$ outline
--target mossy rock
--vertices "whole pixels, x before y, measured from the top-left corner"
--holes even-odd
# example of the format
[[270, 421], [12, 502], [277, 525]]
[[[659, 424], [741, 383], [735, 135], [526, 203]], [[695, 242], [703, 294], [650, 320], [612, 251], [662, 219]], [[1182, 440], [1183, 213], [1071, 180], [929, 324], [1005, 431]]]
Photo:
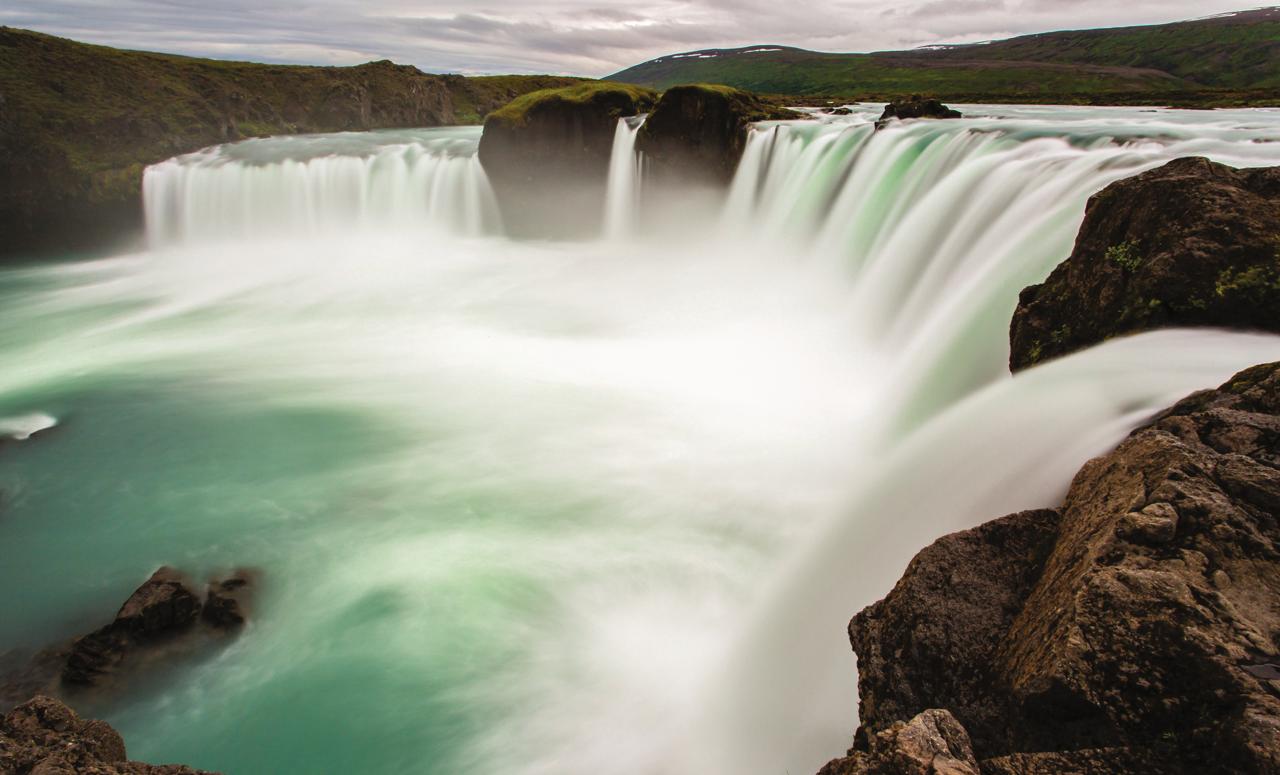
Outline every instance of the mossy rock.
[[1183, 158], [1143, 174], [1114, 183], [1091, 199], [1073, 253], [1043, 284], [1024, 289], [1011, 326], [1011, 368], [1016, 370], [1096, 344], [1112, 337], [1164, 327], [1207, 326], [1280, 332], [1280, 167], [1240, 170], [1200, 158]]
[[750, 126], [753, 122], [775, 119], [797, 119], [805, 116], [768, 102], [756, 95], [729, 86], [710, 84], [693, 84], [672, 87], [664, 93], [637, 136], [637, 148], [646, 155], [651, 175], [658, 181], [688, 182], [724, 185], [731, 180], [745, 149]]

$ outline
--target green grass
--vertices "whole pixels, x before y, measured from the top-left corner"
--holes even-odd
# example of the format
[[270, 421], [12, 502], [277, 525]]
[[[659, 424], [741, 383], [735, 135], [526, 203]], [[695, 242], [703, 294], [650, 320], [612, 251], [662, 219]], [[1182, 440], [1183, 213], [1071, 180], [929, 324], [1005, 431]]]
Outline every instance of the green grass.
[[1139, 242], [1130, 240], [1108, 248], [1105, 254], [1106, 260], [1127, 273], [1131, 273], [1137, 270], [1143, 263], [1143, 258], [1139, 251]]
[[[1097, 103], [1109, 104], [1276, 104], [1280, 78], [1280, 10], [1272, 9], [1232, 17], [1167, 25], [1033, 35], [977, 46], [867, 54], [826, 53], [771, 46], [693, 52], [701, 56], [662, 57], [611, 75], [609, 79], [664, 89], [679, 83], [714, 82], [765, 93], [813, 97], [843, 97], [872, 100], [918, 93], [966, 101]], [[746, 53], [759, 48], [780, 49], [759, 53]]]
[[657, 101], [658, 94], [651, 89], [635, 85], [596, 81], [589, 81], [566, 87], [540, 90], [524, 94], [490, 113], [486, 120], [496, 121], [515, 126], [525, 125], [531, 111], [557, 103], [574, 105], [612, 101], [650, 105]]

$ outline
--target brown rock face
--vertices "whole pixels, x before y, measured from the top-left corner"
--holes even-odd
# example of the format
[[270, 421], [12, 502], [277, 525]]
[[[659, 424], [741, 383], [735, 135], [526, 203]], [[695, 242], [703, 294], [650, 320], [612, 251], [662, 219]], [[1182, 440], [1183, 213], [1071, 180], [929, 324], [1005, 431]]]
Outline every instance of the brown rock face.
[[1280, 773], [1280, 413], [1280, 363], [1243, 371], [1220, 389], [1192, 395], [1135, 433], [1114, 451], [1087, 464], [1076, 477], [1060, 512], [1024, 512], [941, 540], [919, 554], [890, 596], [855, 617], [849, 632], [859, 659], [862, 723], [856, 741], [857, 753], [874, 753], [879, 736], [929, 707], [947, 710], [967, 728], [983, 773]]
[[1023, 290], [1011, 328], [1011, 368], [1015, 371], [1092, 345], [1114, 336], [1169, 326], [1212, 326], [1280, 331], [1280, 168], [1239, 170], [1199, 158], [1184, 158], [1135, 177], [1116, 182], [1091, 199], [1072, 255], [1044, 283]]
[[935, 709], [926, 711], [905, 722], [897, 722], [870, 737], [866, 751], [851, 751], [848, 757], [832, 761], [821, 770], [819, 775], [979, 775], [979, 769], [966, 730], [948, 711]]
[[97, 775], [212, 775], [180, 765], [157, 766], [128, 761], [123, 738], [105, 722], [81, 719], [71, 708], [49, 697], [36, 697], [0, 717], [0, 773], [7, 775], [75, 775], [79, 773], [93, 773]]
[[751, 122], [774, 118], [800, 118], [797, 114], [771, 106], [752, 94], [729, 87], [698, 84], [672, 87], [664, 93], [637, 136], [636, 148], [645, 155], [649, 175], [660, 182], [697, 183], [723, 186], [731, 180], [744, 151]]
[[1030, 593], [1056, 540], [1059, 513], [1046, 510], [1023, 512], [987, 523], [973, 530], [944, 537], [918, 554], [890, 596], [859, 613], [849, 625], [850, 639], [859, 659], [859, 695], [862, 726], [858, 732], [859, 743], [888, 726], [932, 708], [947, 708], [966, 727], [980, 755], [1005, 749], [1007, 736], [1006, 701], [995, 689], [994, 661], [999, 641], [991, 635], [1007, 631]]
[[529, 236], [567, 236], [594, 232], [600, 226], [610, 157], [619, 119], [647, 112], [656, 101], [656, 92], [639, 87], [600, 81], [525, 95], [486, 117], [478, 155], [497, 194], [507, 231]]
[[227, 630], [238, 628], [246, 622], [250, 594], [253, 590], [254, 576], [252, 572], [243, 569], [236, 571], [228, 577], [214, 580], [209, 583], [201, 615], [204, 622], [216, 628]]

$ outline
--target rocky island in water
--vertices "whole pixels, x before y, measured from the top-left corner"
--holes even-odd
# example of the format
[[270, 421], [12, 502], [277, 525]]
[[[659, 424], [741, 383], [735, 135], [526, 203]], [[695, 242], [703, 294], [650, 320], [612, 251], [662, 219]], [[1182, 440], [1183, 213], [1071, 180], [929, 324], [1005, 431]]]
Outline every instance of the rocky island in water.
[[[1262, 9], [1147, 27], [1099, 18], [1097, 29], [871, 54], [829, 54], [778, 44], [668, 54], [609, 76], [435, 74], [387, 60], [338, 67], [306, 55], [261, 56], [268, 64], [110, 48], [57, 37], [72, 13], [19, 1], [0, 29], [0, 584], [0, 775], [247, 773], [432, 773], [678, 775], [1174, 775], [1280, 773], [1280, 99], [1280, 9]], [[508, 34], [545, 53], [556, 24], [506, 21], [499, 9], [416, 21], [476, 48]], [[601, 7], [582, 16], [599, 41], [649, 24]], [[312, 51], [316, 21], [296, 8], [286, 51]], [[182, 28], [158, 3], [138, 4], [147, 29]], [[373, 10], [330, 9], [363, 42]], [[517, 47], [471, 59], [532, 72]], [[233, 3], [209, 6], [246, 25]], [[951, 18], [916, 3], [916, 18]]]

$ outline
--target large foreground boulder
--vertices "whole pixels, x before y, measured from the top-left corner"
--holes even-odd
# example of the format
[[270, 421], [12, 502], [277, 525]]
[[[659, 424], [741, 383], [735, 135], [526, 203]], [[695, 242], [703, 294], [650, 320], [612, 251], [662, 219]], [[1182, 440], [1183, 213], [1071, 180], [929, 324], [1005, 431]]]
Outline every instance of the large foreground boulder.
[[1090, 462], [1078, 473], [1060, 510], [1023, 513], [942, 539], [918, 555], [890, 596], [858, 615], [849, 627], [858, 657], [862, 725], [840, 773], [898, 772], [853, 765], [885, 748], [885, 735], [932, 709], [945, 711], [966, 729], [982, 773], [1280, 773], [1280, 406], [1280, 363], [1246, 370], [1218, 390], [1194, 394], [1134, 433], [1114, 451]]
[[1114, 183], [1091, 199], [1072, 255], [1043, 283], [1023, 290], [1011, 328], [1011, 368], [1017, 370], [1093, 345], [1113, 336], [1170, 326], [1209, 326], [1280, 331], [1280, 168], [1239, 170], [1201, 158], [1183, 158], [1143, 174]]
[[803, 115], [771, 105], [753, 94], [726, 86], [697, 84], [672, 87], [665, 92], [639, 132], [635, 145], [645, 156], [648, 175], [657, 182], [696, 183], [723, 186], [731, 180], [745, 149], [750, 126], [753, 122], [772, 119], [804, 118]]
[[15, 708], [0, 718], [0, 773], [7, 775], [75, 775], [79, 773], [92, 773], [96, 775], [212, 775], [180, 765], [158, 766], [128, 761], [124, 741], [112, 727], [102, 721], [81, 719], [71, 708], [52, 698], [39, 696]]
[[520, 97], [486, 117], [478, 155], [497, 194], [507, 228], [514, 233], [544, 236], [593, 231], [600, 223], [610, 158], [619, 119], [648, 112], [657, 100], [657, 93], [644, 87], [604, 82], [585, 82], [571, 87], [539, 91]]

